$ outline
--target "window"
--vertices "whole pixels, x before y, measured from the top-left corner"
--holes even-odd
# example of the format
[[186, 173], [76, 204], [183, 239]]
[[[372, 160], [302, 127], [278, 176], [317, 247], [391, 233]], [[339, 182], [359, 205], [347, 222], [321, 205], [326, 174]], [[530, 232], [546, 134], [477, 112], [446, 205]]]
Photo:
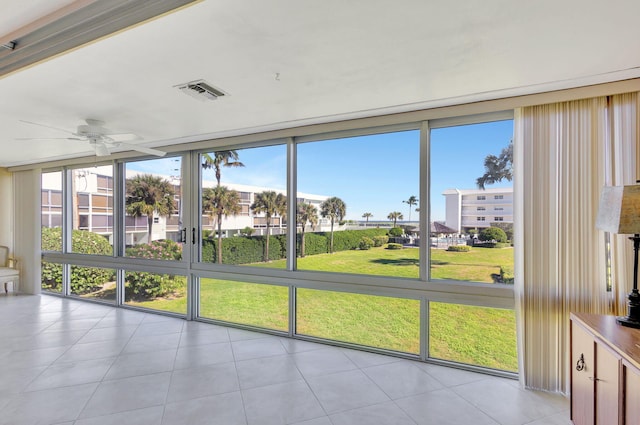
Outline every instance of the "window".
[[484, 207], [477, 207], [477, 211], [485, 211], [486, 208]]
[[245, 149], [212, 151], [201, 155], [202, 177], [200, 184], [201, 194], [202, 215], [209, 218], [201, 223], [201, 257], [202, 262], [285, 269], [287, 251], [286, 236], [287, 228], [283, 218], [287, 213], [286, 144]]
[[494, 195], [494, 199], [499, 200], [501, 200], [505, 197], [502, 195]]
[[[396, 241], [408, 248], [417, 246], [419, 213], [419, 131], [412, 130], [299, 143], [297, 147], [297, 160], [298, 192], [296, 198], [305, 200], [297, 204], [297, 269], [356, 274], [363, 274], [419, 278], [419, 249], [386, 250], [391, 227], [397, 227]], [[377, 227], [366, 226], [372, 220], [376, 220]], [[384, 172], [385, 163], [391, 167], [390, 172]], [[389, 162], [389, 158], [392, 154], [397, 156], [395, 161]]]
[[505, 209], [502, 207], [494, 207], [494, 210], [497, 211], [502, 211]]
[[502, 217], [494, 217], [494, 221], [499, 222], [505, 221], [504, 220], [504, 218]]
[[[71, 252], [83, 254], [112, 256], [113, 252], [113, 224], [112, 193], [104, 193], [98, 194], [99, 183], [106, 184], [106, 179], [112, 179], [113, 169], [111, 165], [86, 168], [70, 169], [67, 174], [70, 181], [71, 198], [76, 200], [72, 206], [72, 225]], [[93, 216], [99, 214], [103, 217], [94, 221]]]
[[482, 195], [478, 195], [476, 199], [479, 200], [486, 200], [486, 196]]
[[[181, 195], [181, 173], [182, 161], [181, 157], [174, 157], [132, 162], [125, 163], [125, 188], [124, 199], [126, 231], [124, 235], [125, 245], [125, 256], [131, 257], [171, 261], [182, 261], [182, 245], [177, 242], [181, 240], [181, 229], [178, 224], [181, 220], [182, 212], [175, 199]], [[178, 216], [177, 220], [169, 221], [172, 216]]]

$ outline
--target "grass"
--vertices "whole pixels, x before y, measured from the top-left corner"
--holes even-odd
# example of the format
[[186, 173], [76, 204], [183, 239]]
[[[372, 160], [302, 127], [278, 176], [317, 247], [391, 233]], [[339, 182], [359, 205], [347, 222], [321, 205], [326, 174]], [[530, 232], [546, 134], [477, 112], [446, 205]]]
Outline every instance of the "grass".
[[[419, 353], [419, 302], [415, 300], [307, 289], [297, 289], [297, 333], [410, 353]], [[430, 303], [429, 331], [429, 354], [433, 357], [510, 371], [517, 371], [515, 316], [513, 310], [507, 310], [442, 303]], [[201, 291], [200, 316], [279, 330], [288, 330], [288, 288], [284, 287], [213, 279], [201, 279]], [[298, 269], [418, 278], [418, 249], [387, 250], [380, 247], [365, 251], [345, 251], [332, 254], [316, 255], [298, 259]], [[499, 274], [501, 265], [513, 264], [513, 249], [476, 249], [469, 252], [449, 252], [442, 250], [432, 250], [432, 278], [492, 282], [492, 275]], [[186, 299], [183, 288], [173, 299], [159, 299], [131, 304], [154, 309], [186, 313]], [[280, 260], [259, 265], [265, 267], [283, 268]]]

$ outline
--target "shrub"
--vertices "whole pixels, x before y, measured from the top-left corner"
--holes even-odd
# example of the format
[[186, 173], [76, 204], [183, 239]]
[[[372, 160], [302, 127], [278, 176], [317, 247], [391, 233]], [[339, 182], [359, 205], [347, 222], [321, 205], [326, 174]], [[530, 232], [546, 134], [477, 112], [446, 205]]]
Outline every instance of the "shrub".
[[390, 243], [387, 245], [387, 249], [391, 249], [395, 250], [396, 249], [403, 249], [403, 245], [402, 244], [394, 243]]
[[501, 282], [507, 284], [514, 284], [514, 271], [512, 266], [504, 266], [504, 265], [500, 267], [500, 274]]
[[506, 233], [502, 229], [495, 227], [489, 227], [480, 231], [478, 236], [481, 241], [491, 241], [500, 242], [504, 243], [507, 242], [507, 238]]
[[374, 246], [374, 240], [366, 236], [362, 238], [359, 244], [359, 249], [363, 250], [367, 250]]
[[447, 251], [456, 252], [469, 252], [471, 251], [471, 247], [468, 245], [452, 245], [447, 248]]
[[[176, 284], [174, 276], [157, 274], [145, 272], [127, 272], [125, 280], [125, 294], [128, 298], [141, 299], [152, 298], [162, 296], [171, 292], [176, 288]], [[174, 260], [181, 260], [181, 245], [171, 240], [157, 240], [147, 244], [141, 244], [130, 247], [126, 249], [126, 255], [130, 257], [151, 259]]]
[[380, 247], [389, 242], [389, 237], [386, 235], [381, 235], [379, 236], [374, 236], [373, 238], [374, 246], [376, 247]]
[[[72, 293], [82, 295], [100, 289], [106, 282], [114, 281], [114, 272], [108, 269], [76, 266], [71, 266], [70, 284]], [[107, 255], [112, 255], [112, 247], [106, 238], [93, 232], [78, 230], [72, 230], [72, 243], [73, 251], [86, 254]], [[58, 290], [62, 283], [62, 264], [48, 263], [42, 263], [42, 285], [43, 289]], [[41, 228], [43, 251], [62, 251], [62, 238], [61, 228], [45, 228]]]
[[393, 227], [388, 231], [388, 235], [392, 237], [399, 237], [403, 235], [404, 233], [403, 229], [400, 227]]

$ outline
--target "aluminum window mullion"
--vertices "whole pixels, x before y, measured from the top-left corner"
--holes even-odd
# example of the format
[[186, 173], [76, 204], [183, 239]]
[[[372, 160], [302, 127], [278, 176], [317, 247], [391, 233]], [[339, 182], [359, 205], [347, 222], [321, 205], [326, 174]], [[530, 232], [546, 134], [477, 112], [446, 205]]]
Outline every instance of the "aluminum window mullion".
[[426, 121], [421, 124], [420, 131], [420, 144], [419, 153], [420, 157], [419, 168], [419, 190], [421, 202], [420, 205], [420, 211], [419, 224], [421, 231], [419, 243], [419, 279], [423, 281], [430, 281], [430, 224], [431, 220], [430, 213], [430, 205], [431, 201], [430, 196], [430, 131], [429, 122]]

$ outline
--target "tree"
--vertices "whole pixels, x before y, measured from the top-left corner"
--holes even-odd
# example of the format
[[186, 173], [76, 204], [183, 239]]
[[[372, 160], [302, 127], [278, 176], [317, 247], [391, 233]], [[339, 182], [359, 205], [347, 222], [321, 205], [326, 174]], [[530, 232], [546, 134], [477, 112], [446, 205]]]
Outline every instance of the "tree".
[[373, 214], [369, 212], [366, 212], [361, 216], [366, 219], [366, 223], [365, 227], [367, 227], [369, 218], [374, 216], [373, 215]]
[[403, 218], [403, 216], [401, 212], [400, 212], [395, 211], [388, 214], [387, 219], [392, 220], [393, 222], [393, 227], [396, 227], [397, 220], [402, 220]]
[[213, 188], [205, 188], [202, 193], [202, 204], [203, 214], [209, 214], [211, 218], [216, 221], [217, 229], [217, 263], [222, 264], [222, 234], [221, 230], [222, 222], [222, 217], [235, 216], [240, 213], [241, 209], [240, 202], [240, 197], [237, 191], [228, 189], [227, 187], [219, 185]]
[[480, 177], [476, 181], [478, 188], [484, 189], [486, 184], [493, 184], [503, 180], [512, 181], [513, 152], [513, 141], [511, 141], [507, 147], [503, 148], [499, 156], [491, 155], [487, 155], [484, 161], [485, 173]]
[[412, 195], [413, 196], [410, 196], [408, 200], [404, 200], [401, 202], [406, 203], [409, 205], [409, 221], [411, 221], [411, 210], [413, 205], [418, 205], [418, 200], [416, 196]]
[[317, 208], [310, 203], [298, 203], [297, 208], [297, 223], [301, 228], [301, 237], [300, 256], [303, 257], [305, 256], [305, 228], [308, 222], [311, 224], [313, 231], [318, 222]]
[[325, 218], [329, 217], [330, 221], [330, 253], [333, 253], [334, 237], [333, 238], [334, 227], [334, 223], [343, 219], [346, 214], [346, 204], [340, 198], [336, 197], [331, 197], [324, 201], [320, 206], [321, 212], [321, 216]]
[[169, 216], [176, 208], [174, 197], [175, 193], [174, 187], [168, 180], [149, 174], [141, 174], [126, 180], [126, 210], [127, 214], [133, 217], [137, 217], [146, 216], [148, 221], [148, 241], [151, 242], [154, 214], [161, 216]]
[[213, 152], [213, 158], [210, 154], [206, 153], [202, 155], [203, 160], [202, 167], [206, 169], [214, 168], [217, 184], [219, 187], [221, 183], [221, 167], [244, 167], [244, 164], [238, 160], [240, 158], [236, 150], [226, 150], [224, 151], [219, 151]]
[[501, 229], [497, 227], [489, 227], [481, 230], [478, 237], [481, 241], [494, 241], [501, 243], [507, 242], [507, 236], [505, 232]]
[[274, 191], [264, 191], [256, 194], [255, 195], [254, 201], [250, 207], [252, 211], [256, 214], [264, 213], [266, 221], [266, 239], [264, 257], [265, 262], [269, 262], [269, 244], [271, 221], [272, 217], [277, 216], [285, 217], [287, 205], [286, 202], [286, 196], [281, 193], [277, 193]]

